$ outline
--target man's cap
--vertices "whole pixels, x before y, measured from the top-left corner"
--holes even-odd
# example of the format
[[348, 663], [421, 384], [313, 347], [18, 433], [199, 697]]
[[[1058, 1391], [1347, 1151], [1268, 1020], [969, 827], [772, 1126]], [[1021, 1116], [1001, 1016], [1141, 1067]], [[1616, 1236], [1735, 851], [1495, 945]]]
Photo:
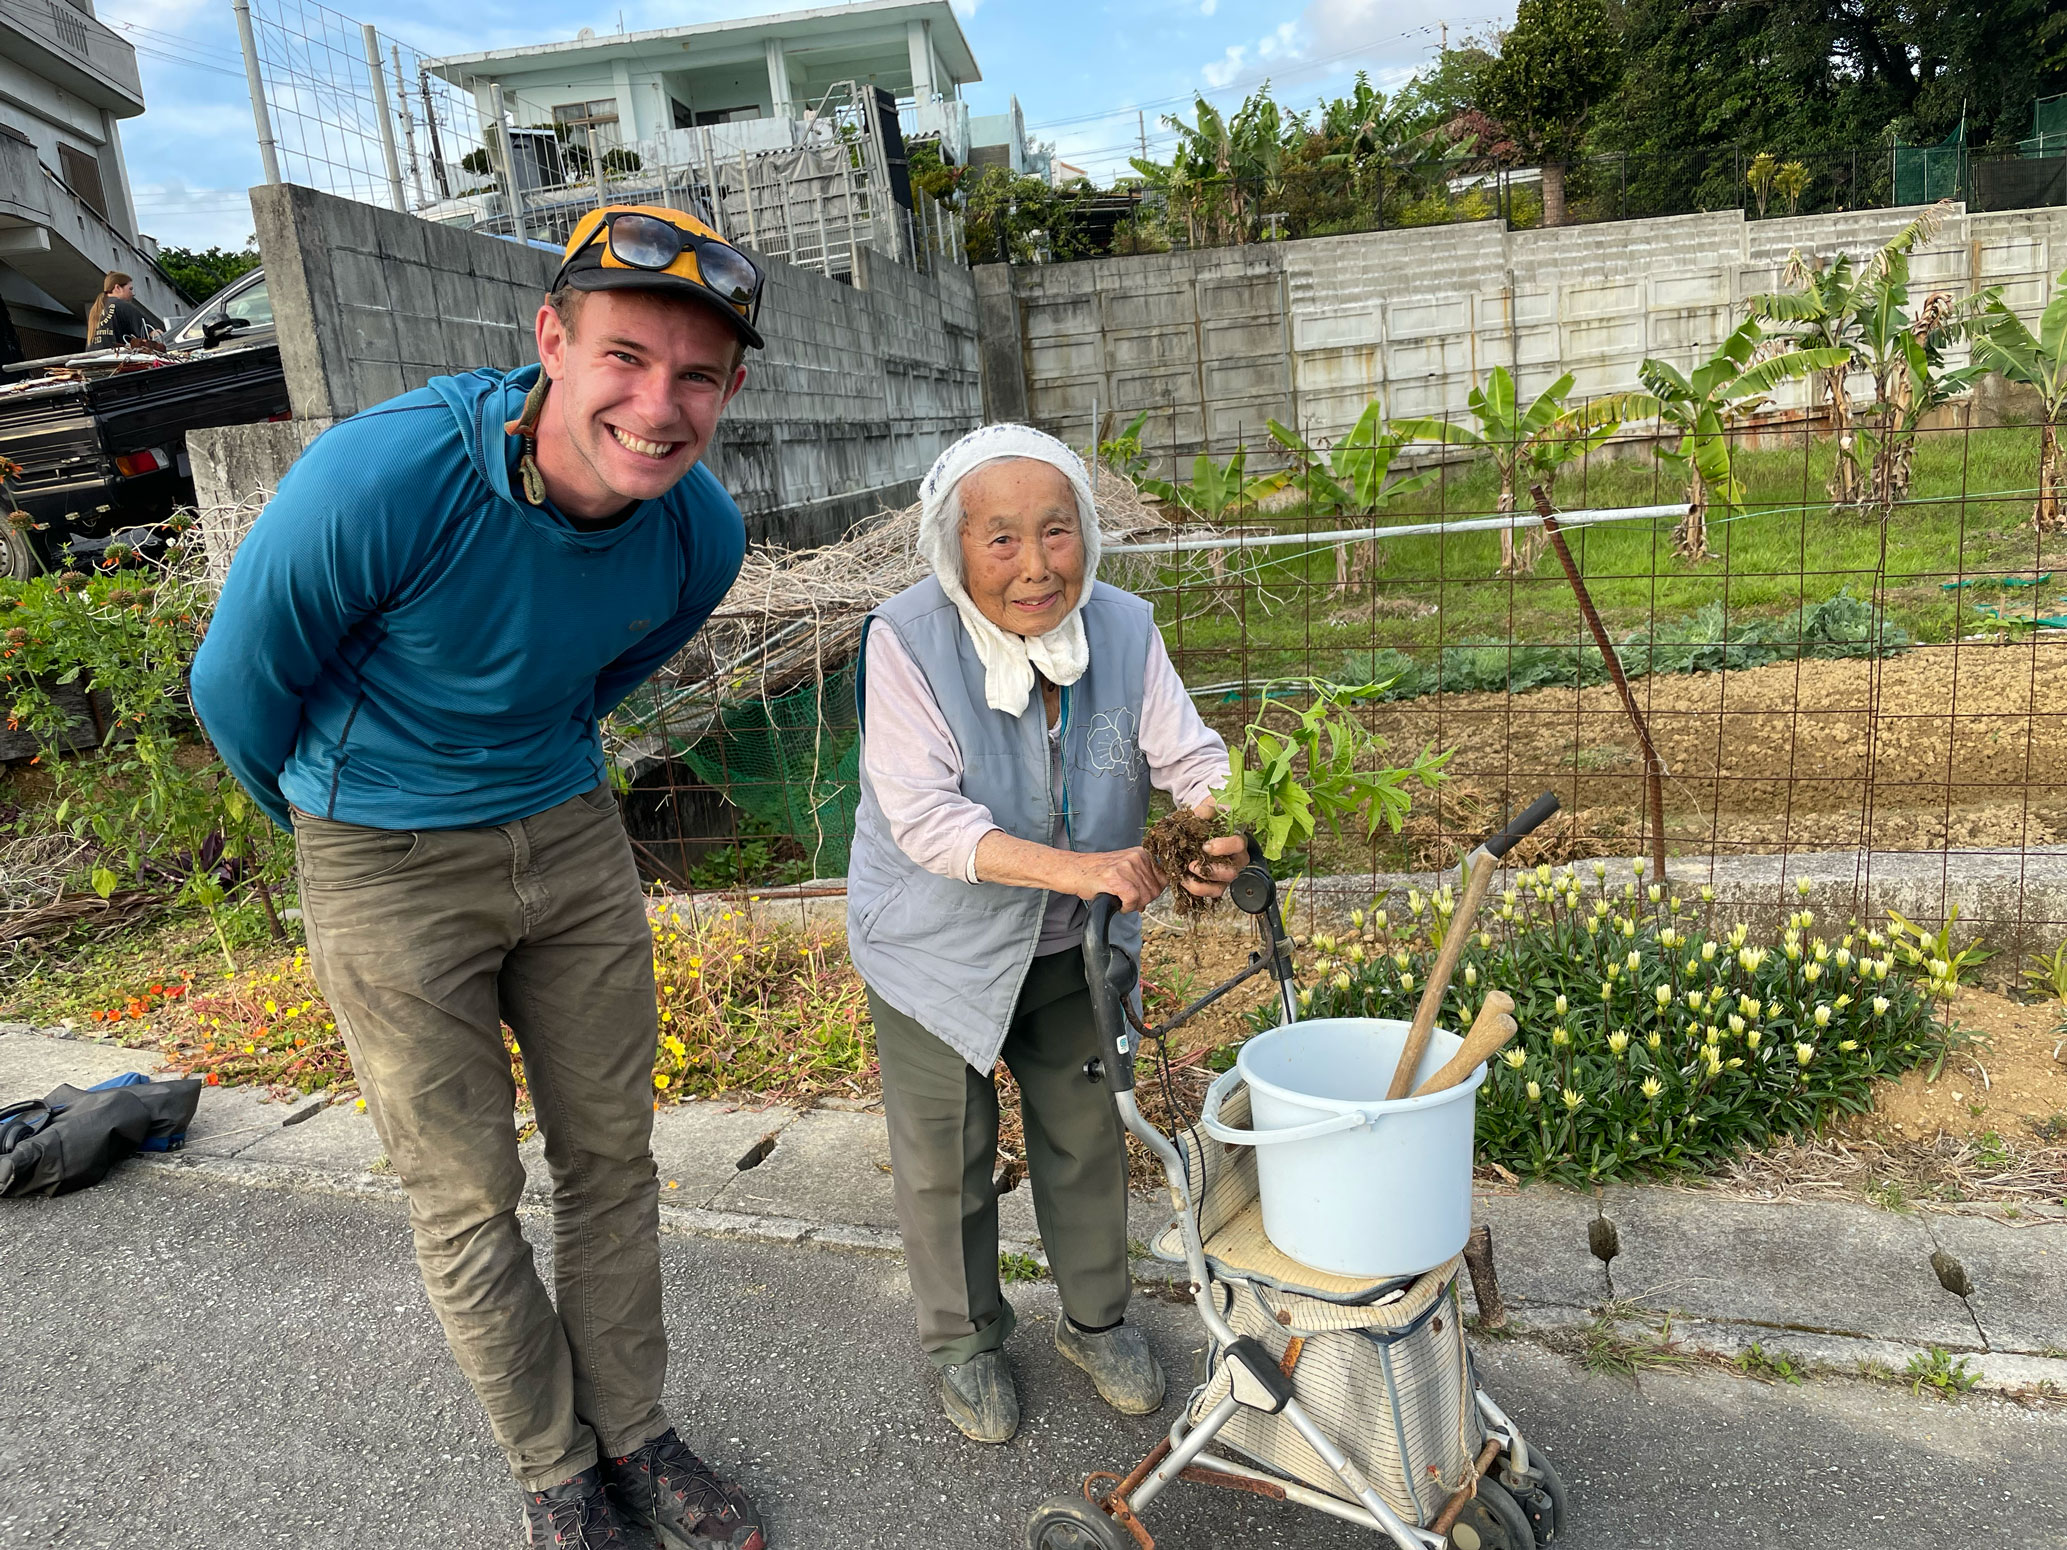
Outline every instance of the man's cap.
[[736, 292], [706, 282], [696, 248], [688, 243], [666, 269], [648, 269], [625, 264], [611, 250], [600, 230], [609, 217], [630, 212], [647, 216], [731, 251], [759, 276], [760, 268], [707, 224], [684, 211], [660, 206], [606, 205], [584, 215], [572, 230], [553, 289], [564, 286], [583, 291], [641, 289], [686, 295], [705, 303], [724, 316], [747, 346], [762, 348], [765, 342], [752, 321], [759, 295], [741, 301]]

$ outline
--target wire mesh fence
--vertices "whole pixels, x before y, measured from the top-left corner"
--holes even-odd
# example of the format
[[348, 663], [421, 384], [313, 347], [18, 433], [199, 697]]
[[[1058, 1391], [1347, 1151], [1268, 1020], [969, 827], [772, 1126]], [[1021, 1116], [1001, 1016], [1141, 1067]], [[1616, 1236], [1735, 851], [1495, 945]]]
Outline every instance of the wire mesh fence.
[[919, 269], [963, 262], [959, 214], [911, 191], [895, 101], [860, 80], [834, 84], [799, 115], [635, 133], [615, 96], [576, 103], [535, 101], [461, 65], [431, 56], [314, 0], [249, 0], [250, 56], [271, 154], [283, 180], [520, 240], [561, 246], [579, 217], [600, 203], [656, 204], [687, 210], [755, 252], [837, 278], [851, 279], [860, 247]]
[[[1285, 727], [1310, 700], [1312, 679], [1376, 688], [1359, 715], [1403, 763], [1425, 746], [1449, 754], [1442, 787], [1418, 797], [1400, 832], [1321, 834], [1281, 869], [1366, 898], [1403, 874], [1438, 871], [1544, 789], [1557, 791], [1565, 810], [1521, 852], [1527, 863], [1625, 866], [1662, 848], [1675, 879], [1775, 904], [1804, 876], [1939, 916], [1959, 904], [1965, 926], [2011, 942], [2067, 929], [2067, 723], [2067, 543], [2035, 526], [2041, 431], [2031, 424], [1975, 425], [1963, 406], [1916, 433], [1906, 484], [1884, 505], [1832, 500], [1844, 451], [1811, 421], [1736, 431], [1732, 457], [1747, 487], [1742, 509], [1708, 511], [1704, 554], [1688, 556], [1685, 476], [1658, 461], [1648, 434], [1611, 442], [1564, 467], [1550, 492], [1587, 602], [1582, 605], [1524, 491], [1506, 513], [1494, 460], [1436, 462], [1422, 490], [1376, 508], [1340, 508], [1298, 477], [1219, 501], [1196, 485], [1177, 485], [1167, 530], [1109, 548], [1102, 577], [1152, 600], [1166, 644], [1203, 715], [1233, 744], [1252, 723]], [[649, 876], [679, 888], [838, 888], [858, 793], [850, 637], [825, 654], [825, 671], [800, 691], [734, 706], [721, 724], [662, 742], [634, 772], [627, 804]], [[1639, 734], [1583, 617], [1597, 609], [1645, 727]], [[1644, 733], [1656, 750], [1662, 811], [1650, 796]]]

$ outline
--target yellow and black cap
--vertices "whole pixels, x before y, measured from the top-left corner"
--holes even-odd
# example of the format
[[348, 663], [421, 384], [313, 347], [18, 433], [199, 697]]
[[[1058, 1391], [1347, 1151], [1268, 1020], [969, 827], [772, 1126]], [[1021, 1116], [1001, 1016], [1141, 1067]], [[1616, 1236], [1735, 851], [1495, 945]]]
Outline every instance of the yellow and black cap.
[[568, 286], [578, 290], [639, 289], [678, 292], [705, 301], [727, 318], [746, 345], [761, 349], [765, 343], [756, 326], [765, 276], [753, 259], [690, 214], [666, 207], [606, 206], [586, 214], [574, 227], [552, 289]]

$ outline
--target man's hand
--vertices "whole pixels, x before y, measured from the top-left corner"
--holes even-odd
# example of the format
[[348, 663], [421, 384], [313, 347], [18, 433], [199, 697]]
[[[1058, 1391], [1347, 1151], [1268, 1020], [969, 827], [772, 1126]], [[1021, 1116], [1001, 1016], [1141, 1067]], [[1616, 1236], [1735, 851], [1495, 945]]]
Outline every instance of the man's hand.
[[1082, 899], [1090, 900], [1102, 893], [1111, 893], [1119, 899], [1121, 911], [1138, 911], [1160, 896], [1167, 886], [1167, 881], [1141, 847], [1109, 852], [1068, 853], [1076, 864], [1076, 877], [1070, 890]]
[[1204, 864], [1193, 863], [1189, 875], [1178, 879], [1185, 891], [1200, 899], [1216, 899], [1222, 896], [1247, 859], [1247, 843], [1241, 836], [1222, 836], [1206, 842], [1204, 848], [1208, 857], [1219, 858]]

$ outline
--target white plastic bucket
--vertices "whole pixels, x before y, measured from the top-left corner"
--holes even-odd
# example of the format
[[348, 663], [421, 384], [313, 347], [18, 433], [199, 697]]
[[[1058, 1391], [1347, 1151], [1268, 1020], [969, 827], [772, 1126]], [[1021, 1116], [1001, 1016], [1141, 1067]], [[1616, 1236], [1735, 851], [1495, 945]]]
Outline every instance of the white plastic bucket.
[[[1344, 1018], [1292, 1022], [1255, 1036], [1239, 1049], [1236, 1066], [1212, 1084], [1200, 1126], [1222, 1143], [1255, 1146], [1264, 1232], [1279, 1250], [1302, 1264], [1344, 1276], [1372, 1277], [1415, 1276], [1461, 1252], [1470, 1231], [1475, 1094], [1487, 1074], [1483, 1065], [1463, 1083], [1438, 1093], [1389, 1101], [1384, 1098], [1410, 1026], [1398, 1020]], [[1253, 1130], [1241, 1131], [1218, 1121], [1221, 1104], [1237, 1079], [1249, 1087]], [[1413, 1080], [1416, 1086], [1451, 1058], [1463, 1041], [1437, 1028]]]

